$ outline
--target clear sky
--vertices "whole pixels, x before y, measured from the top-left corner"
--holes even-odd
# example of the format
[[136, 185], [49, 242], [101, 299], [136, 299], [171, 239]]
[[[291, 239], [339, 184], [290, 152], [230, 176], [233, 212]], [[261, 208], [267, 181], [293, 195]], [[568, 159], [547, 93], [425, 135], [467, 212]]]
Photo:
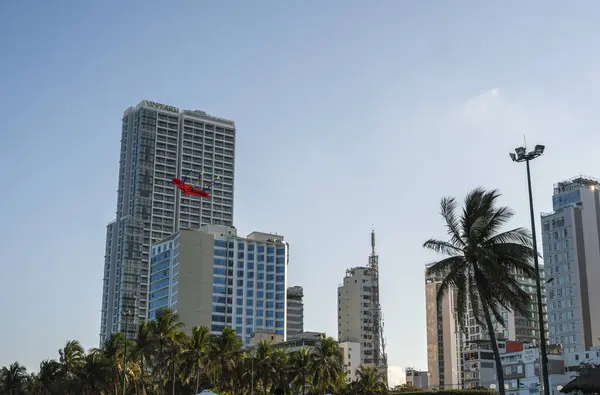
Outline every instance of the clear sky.
[[4, 253], [1, 259], [0, 366], [16, 360], [35, 370], [42, 359], [56, 356], [66, 340], [79, 339], [87, 348], [98, 345], [105, 226], [115, 215], [121, 115], [125, 109], [145, 98], [236, 120], [238, 137], [234, 222], [243, 235], [254, 230], [280, 232], [291, 242], [289, 283], [305, 286], [306, 329], [337, 335], [336, 289], [348, 267], [367, 264], [371, 226], [376, 228], [381, 268], [381, 290], [392, 382], [403, 380], [403, 367], [426, 368], [425, 316], [423, 266], [435, 257], [420, 248], [425, 238], [445, 236], [437, 205], [444, 194], [461, 197], [474, 186], [497, 187], [505, 194], [502, 201], [517, 210], [514, 225], [528, 225], [525, 168], [511, 163], [507, 154], [524, 141], [547, 144], [547, 154], [533, 164], [536, 211], [551, 211], [552, 183], [581, 173], [600, 177], [598, 120], [600, 48], [599, 2], [523, 1], [486, 2], [474, 1], [327, 0], [283, 1], [31, 1], [0, 1], [0, 168], [3, 210], [0, 232]]

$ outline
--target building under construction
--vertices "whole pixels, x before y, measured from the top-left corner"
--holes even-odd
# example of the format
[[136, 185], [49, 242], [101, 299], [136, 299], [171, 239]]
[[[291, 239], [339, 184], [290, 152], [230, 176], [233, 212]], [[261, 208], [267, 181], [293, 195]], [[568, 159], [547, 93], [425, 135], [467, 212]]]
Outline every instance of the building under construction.
[[[385, 339], [383, 333], [383, 316], [379, 296], [379, 264], [375, 246], [375, 234], [372, 230], [371, 237], [371, 253], [368, 259], [368, 265], [347, 269], [343, 282], [338, 288], [338, 340], [361, 343], [361, 364], [374, 366], [387, 377], [387, 357], [385, 351]], [[351, 368], [356, 370], [357, 366]]]

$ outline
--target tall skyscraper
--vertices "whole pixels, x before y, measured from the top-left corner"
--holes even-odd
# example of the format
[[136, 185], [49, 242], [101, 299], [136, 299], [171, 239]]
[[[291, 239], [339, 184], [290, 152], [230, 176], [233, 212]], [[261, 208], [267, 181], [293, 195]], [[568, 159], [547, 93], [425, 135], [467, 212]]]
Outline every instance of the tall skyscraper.
[[583, 176], [578, 176], [571, 179], [559, 182], [554, 188], [553, 199], [553, 213], [541, 214], [544, 259], [547, 281], [548, 314], [550, 338], [551, 344], [561, 344], [568, 352], [578, 352], [590, 347], [600, 345], [600, 264], [600, 203], [599, 196], [600, 180]]
[[[212, 116], [202, 111], [192, 110], [181, 110], [175, 107], [145, 100], [126, 110], [122, 122], [121, 146], [116, 219], [107, 225], [107, 232], [101, 315], [101, 342], [109, 338], [112, 333], [124, 331], [129, 338], [134, 337], [140, 320], [146, 319], [148, 311], [148, 294], [151, 245], [184, 228], [197, 228], [205, 224], [231, 226], [233, 222], [234, 171], [235, 143], [235, 125], [233, 121]], [[206, 182], [221, 176], [221, 183], [214, 185], [211, 199], [201, 199], [182, 196], [171, 182], [171, 178], [187, 176], [196, 179], [200, 173]], [[126, 320], [125, 313], [129, 313], [134, 316]]]
[[385, 343], [383, 337], [383, 324], [382, 313], [379, 298], [379, 268], [378, 257], [375, 252], [375, 233], [371, 232], [371, 253], [369, 257], [369, 265], [365, 267], [355, 267], [347, 270], [342, 285], [338, 287], [338, 341], [343, 342], [355, 342], [361, 344], [361, 364], [373, 366], [387, 377], [388, 372], [387, 365], [387, 356], [385, 352]]
[[303, 323], [304, 319], [303, 288], [300, 286], [292, 286], [287, 289], [287, 335], [288, 339], [303, 332], [304, 328]]
[[223, 226], [205, 225], [199, 231], [181, 230], [152, 246], [149, 319], [153, 319], [158, 309], [168, 306], [179, 313], [181, 320], [189, 331], [195, 325], [207, 325], [215, 335], [222, 332], [225, 326], [234, 328], [246, 345], [250, 344], [251, 334], [255, 332], [272, 332], [286, 338], [286, 327], [285, 323], [288, 246], [281, 235], [253, 232], [245, 238], [237, 236], [236, 228]]

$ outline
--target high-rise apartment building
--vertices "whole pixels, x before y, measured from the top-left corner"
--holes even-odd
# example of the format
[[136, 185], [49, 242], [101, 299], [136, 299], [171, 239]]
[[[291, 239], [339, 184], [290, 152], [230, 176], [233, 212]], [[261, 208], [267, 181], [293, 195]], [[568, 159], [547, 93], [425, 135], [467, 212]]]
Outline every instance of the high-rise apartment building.
[[250, 345], [251, 335], [255, 332], [271, 332], [286, 338], [286, 299], [288, 244], [283, 240], [283, 236], [258, 232], [253, 232], [245, 238], [237, 236], [236, 228], [211, 225], [205, 225], [199, 231], [181, 230], [152, 246], [149, 319], [153, 319], [158, 309], [168, 307], [178, 312], [187, 329], [197, 325], [207, 325], [215, 335], [222, 332], [224, 326], [234, 328], [246, 345]]
[[338, 287], [338, 341], [343, 342], [351, 342], [360, 344], [360, 358], [361, 364], [372, 366], [378, 370], [385, 377], [387, 385], [388, 370], [387, 363], [387, 356], [385, 350], [385, 340], [383, 336], [383, 318], [379, 295], [379, 257], [376, 253], [375, 242], [375, 232], [371, 231], [371, 253], [368, 258], [369, 265], [365, 267], [355, 267], [347, 270], [342, 285]]
[[295, 286], [287, 288], [287, 335], [288, 339], [296, 335], [301, 334], [304, 330], [304, 316], [303, 293], [303, 288], [300, 286]]
[[554, 187], [553, 199], [553, 213], [541, 214], [544, 261], [548, 280], [547, 286], [549, 332], [551, 344], [561, 344], [569, 352], [583, 351], [587, 348], [600, 345], [600, 260], [600, 203], [599, 196], [600, 180], [583, 176], [579, 176], [559, 183]]
[[[109, 338], [112, 333], [123, 331], [130, 337], [134, 337], [140, 320], [146, 319], [148, 312], [148, 293], [151, 245], [184, 228], [197, 228], [204, 224], [231, 226], [233, 221], [235, 125], [233, 121], [212, 116], [202, 111], [190, 110], [181, 110], [175, 107], [144, 100], [137, 105], [126, 110], [122, 122], [121, 145], [116, 219], [107, 225], [107, 232], [101, 315], [101, 342]], [[171, 182], [171, 178], [187, 175], [196, 179], [200, 173], [206, 182], [221, 176], [221, 182], [215, 185], [210, 200], [182, 196]], [[133, 313], [133, 318], [125, 319], [125, 312]]]
[[356, 342], [361, 345], [360, 356], [361, 364], [373, 365], [373, 332], [372, 309], [371, 290], [372, 290], [370, 269], [366, 267], [356, 267], [347, 270], [342, 285], [338, 287], [338, 340], [341, 342]]

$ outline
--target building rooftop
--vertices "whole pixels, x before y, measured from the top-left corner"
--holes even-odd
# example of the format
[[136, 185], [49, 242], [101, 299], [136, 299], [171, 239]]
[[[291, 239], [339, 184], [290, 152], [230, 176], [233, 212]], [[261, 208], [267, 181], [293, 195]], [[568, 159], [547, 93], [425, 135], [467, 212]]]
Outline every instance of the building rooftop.
[[[138, 109], [142, 107], [147, 107], [169, 112], [175, 113], [179, 113], [183, 115], [195, 117], [225, 124], [235, 127], [235, 122], [231, 120], [219, 117], [214, 116], [209, 114], [204, 111], [198, 110], [190, 110], [180, 109], [177, 107], [147, 100], [141, 100], [135, 108]], [[126, 113], [133, 108], [131, 107], [124, 112]]]
[[572, 178], [562, 181], [561, 181], [554, 185], [554, 194], [558, 194], [564, 192], [581, 188], [589, 188], [594, 189], [600, 186], [600, 179], [595, 178], [589, 176], [579, 175]]

